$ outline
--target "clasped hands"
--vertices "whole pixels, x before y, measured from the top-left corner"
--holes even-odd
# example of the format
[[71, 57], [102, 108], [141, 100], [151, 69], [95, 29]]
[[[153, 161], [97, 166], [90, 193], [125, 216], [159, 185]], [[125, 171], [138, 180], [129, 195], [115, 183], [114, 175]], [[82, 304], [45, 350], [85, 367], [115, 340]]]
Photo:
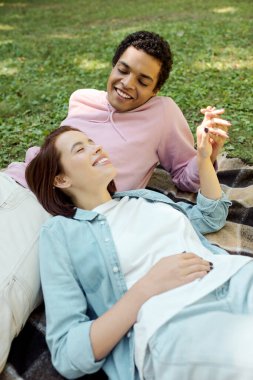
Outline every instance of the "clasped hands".
[[227, 132], [231, 124], [229, 121], [222, 119], [221, 115], [224, 113], [224, 109], [217, 109], [214, 107], [209, 106], [206, 108], [201, 109], [201, 113], [205, 116], [201, 124], [197, 129], [197, 142], [198, 150], [203, 157], [206, 156], [210, 157], [211, 161], [214, 163], [218, 155], [221, 151], [228, 136]]

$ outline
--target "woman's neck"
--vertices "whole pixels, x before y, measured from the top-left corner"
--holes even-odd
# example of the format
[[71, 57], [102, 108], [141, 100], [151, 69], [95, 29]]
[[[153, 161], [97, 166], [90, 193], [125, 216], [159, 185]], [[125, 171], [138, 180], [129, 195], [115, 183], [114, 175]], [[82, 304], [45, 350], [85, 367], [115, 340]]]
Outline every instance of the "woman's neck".
[[72, 197], [73, 201], [76, 206], [77, 207], [86, 210], [91, 210], [98, 206], [111, 200], [112, 198], [107, 189], [105, 192], [97, 193], [91, 193], [89, 194], [85, 193], [74, 195]]

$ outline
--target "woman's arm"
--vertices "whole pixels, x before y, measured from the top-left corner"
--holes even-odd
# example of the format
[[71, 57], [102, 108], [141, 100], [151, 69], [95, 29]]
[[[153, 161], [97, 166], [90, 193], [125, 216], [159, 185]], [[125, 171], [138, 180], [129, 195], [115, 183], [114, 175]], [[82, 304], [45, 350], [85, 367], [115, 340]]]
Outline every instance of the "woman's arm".
[[[211, 199], [216, 200], [221, 198], [222, 192], [216, 172], [214, 168], [212, 160], [213, 146], [213, 139], [217, 137], [224, 140], [228, 137], [225, 131], [218, 128], [214, 128], [214, 125], [224, 126], [231, 124], [225, 120], [218, 118], [219, 117], [210, 119], [209, 112], [207, 112], [202, 123], [197, 129], [197, 155], [199, 171], [200, 184], [200, 188], [201, 194], [207, 198]], [[224, 110], [218, 110], [215, 112], [220, 112]]]
[[86, 297], [80, 283], [77, 278], [70, 256], [69, 250], [65, 234], [60, 227], [56, 217], [49, 220], [46, 225], [42, 228], [40, 236], [40, 267], [42, 287], [46, 313], [46, 338], [49, 349], [51, 353], [51, 359], [54, 366], [65, 378], [77, 378], [86, 374], [93, 373], [99, 370], [103, 366], [103, 361], [97, 362], [95, 361], [90, 340], [90, 329], [92, 322], [87, 313], [88, 306]]
[[[201, 125], [197, 129], [197, 158], [199, 170], [200, 184], [200, 191], [197, 198], [197, 204], [193, 206], [184, 202], [178, 202], [186, 211], [193, 225], [200, 233], [204, 234], [217, 231], [224, 226], [228, 212], [228, 209], [231, 203], [222, 191], [216, 172], [213, 165], [212, 158], [214, 138], [218, 138], [225, 140], [228, 136], [225, 131], [221, 129], [226, 128], [230, 125], [230, 123], [218, 117], [224, 110], [208, 110]], [[222, 127], [218, 128], [215, 128], [216, 125]]]

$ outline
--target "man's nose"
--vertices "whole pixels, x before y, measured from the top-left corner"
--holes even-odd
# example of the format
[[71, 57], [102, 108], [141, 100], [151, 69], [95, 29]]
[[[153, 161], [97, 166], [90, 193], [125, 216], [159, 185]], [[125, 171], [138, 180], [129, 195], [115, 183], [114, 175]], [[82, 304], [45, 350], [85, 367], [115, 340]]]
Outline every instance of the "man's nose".
[[134, 89], [135, 87], [135, 81], [134, 77], [130, 74], [121, 79], [121, 82], [125, 88], [129, 88]]

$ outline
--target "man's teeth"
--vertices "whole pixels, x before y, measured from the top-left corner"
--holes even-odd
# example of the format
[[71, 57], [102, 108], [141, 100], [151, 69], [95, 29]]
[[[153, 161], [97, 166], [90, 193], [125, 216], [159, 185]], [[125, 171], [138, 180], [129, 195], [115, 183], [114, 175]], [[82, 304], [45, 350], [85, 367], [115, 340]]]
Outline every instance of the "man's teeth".
[[128, 95], [123, 92], [119, 89], [117, 89], [117, 93], [121, 96], [127, 99], [131, 99], [131, 96]]

